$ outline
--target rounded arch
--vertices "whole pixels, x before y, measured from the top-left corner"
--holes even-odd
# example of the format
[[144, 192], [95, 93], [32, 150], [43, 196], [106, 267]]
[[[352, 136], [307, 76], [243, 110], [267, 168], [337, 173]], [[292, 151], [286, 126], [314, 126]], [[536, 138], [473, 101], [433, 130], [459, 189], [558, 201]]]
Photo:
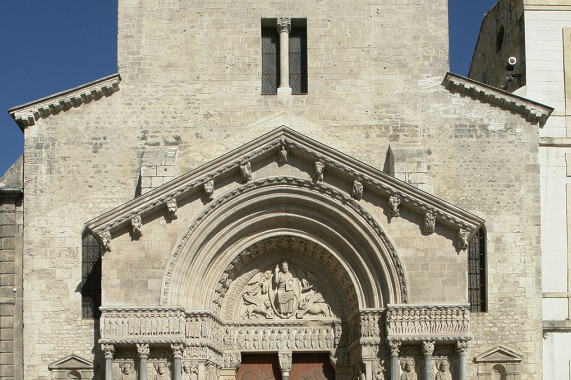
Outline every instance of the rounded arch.
[[342, 268], [354, 288], [359, 309], [384, 307], [387, 303], [407, 303], [407, 291], [403, 268], [393, 246], [373, 217], [354, 200], [328, 186], [301, 179], [288, 177], [276, 177], [249, 183], [218, 198], [198, 217], [183, 236], [172, 253], [163, 280], [161, 295], [161, 304], [183, 306], [189, 309], [211, 310], [216, 290], [225, 272], [239, 254], [256, 243], [272, 237], [285, 235], [297, 237], [323, 248]]

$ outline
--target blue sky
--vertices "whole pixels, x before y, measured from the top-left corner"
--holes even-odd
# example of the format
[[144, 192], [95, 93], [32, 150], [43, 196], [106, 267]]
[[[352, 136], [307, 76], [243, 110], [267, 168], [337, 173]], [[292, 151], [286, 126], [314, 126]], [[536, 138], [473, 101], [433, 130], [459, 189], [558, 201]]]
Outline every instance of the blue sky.
[[[117, 72], [116, 38], [117, 28], [117, 0], [89, 0], [2, 0], [0, 11], [0, 123], [0, 177], [23, 152], [23, 134], [6, 111], [12, 107], [63, 91]], [[450, 63], [452, 72], [462, 75], [467, 74], [483, 16], [497, 0], [449, 0], [450, 30]]]

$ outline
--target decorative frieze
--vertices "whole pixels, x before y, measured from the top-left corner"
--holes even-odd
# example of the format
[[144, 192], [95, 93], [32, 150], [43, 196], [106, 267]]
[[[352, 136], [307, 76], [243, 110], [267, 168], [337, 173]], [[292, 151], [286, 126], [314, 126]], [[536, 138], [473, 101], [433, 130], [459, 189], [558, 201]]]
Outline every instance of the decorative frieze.
[[391, 341], [466, 341], [471, 339], [470, 330], [469, 307], [466, 305], [443, 305], [429, 306], [389, 305], [386, 317], [386, 324], [387, 338]]
[[244, 351], [255, 351], [259, 350], [274, 351], [279, 350], [330, 351], [334, 349], [335, 339], [334, 330], [328, 323], [327, 325], [315, 326], [280, 327], [276, 325], [270, 326], [245, 326], [237, 328], [236, 335], [236, 349]]
[[185, 318], [184, 309], [180, 308], [157, 307], [155, 308], [101, 308], [102, 312], [100, 323], [101, 338], [101, 342], [126, 343], [141, 343], [145, 342], [162, 343], [182, 342], [185, 338]]

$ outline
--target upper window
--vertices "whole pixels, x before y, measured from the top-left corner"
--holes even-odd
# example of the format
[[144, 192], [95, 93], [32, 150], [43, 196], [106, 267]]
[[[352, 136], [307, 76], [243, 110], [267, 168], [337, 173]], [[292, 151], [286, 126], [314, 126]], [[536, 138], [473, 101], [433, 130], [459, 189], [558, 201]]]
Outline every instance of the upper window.
[[81, 285], [82, 305], [82, 318], [87, 319], [99, 319], [100, 315], [101, 297], [101, 275], [102, 271], [101, 264], [101, 247], [99, 243], [92, 234], [86, 232], [83, 237], [82, 242], [82, 281]]
[[483, 312], [487, 311], [486, 305], [486, 258], [485, 254], [486, 250], [486, 243], [485, 234], [483, 228], [480, 228], [469, 243], [468, 250], [468, 286], [470, 309], [471, 312]]
[[[291, 88], [291, 94], [306, 94], [308, 89], [307, 80], [307, 27], [306, 19], [295, 18], [291, 19], [262, 19], [262, 94], [276, 94], [279, 87], [282, 86]], [[280, 46], [280, 42], [288, 41], [287, 46]], [[283, 78], [283, 73], [287, 73], [287, 78]], [[286, 67], [281, 67], [282, 63]], [[283, 53], [284, 57], [280, 58]]]

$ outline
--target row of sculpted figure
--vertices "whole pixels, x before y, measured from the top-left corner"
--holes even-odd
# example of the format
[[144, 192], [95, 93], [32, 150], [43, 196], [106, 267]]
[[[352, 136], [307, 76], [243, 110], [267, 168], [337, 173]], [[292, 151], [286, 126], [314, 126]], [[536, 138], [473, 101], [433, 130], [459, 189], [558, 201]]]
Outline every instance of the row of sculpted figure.
[[[433, 380], [452, 380], [452, 376], [450, 370], [450, 363], [447, 359], [443, 359], [435, 363], [437, 371], [433, 375]], [[412, 358], [408, 358], [402, 363], [401, 370], [401, 374], [398, 380], [418, 380], [418, 377], [415, 368], [414, 360]]]
[[319, 328], [287, 329], [270, 328], [261, 329], [240, 329], [237, 334], [236, 343], [238, 349], [243, 349], [247, 350], [256, 349], [267, 349], [271, 350], [278, 349], [333, 349], [334, 337], [332, 329], [328, 328]]

